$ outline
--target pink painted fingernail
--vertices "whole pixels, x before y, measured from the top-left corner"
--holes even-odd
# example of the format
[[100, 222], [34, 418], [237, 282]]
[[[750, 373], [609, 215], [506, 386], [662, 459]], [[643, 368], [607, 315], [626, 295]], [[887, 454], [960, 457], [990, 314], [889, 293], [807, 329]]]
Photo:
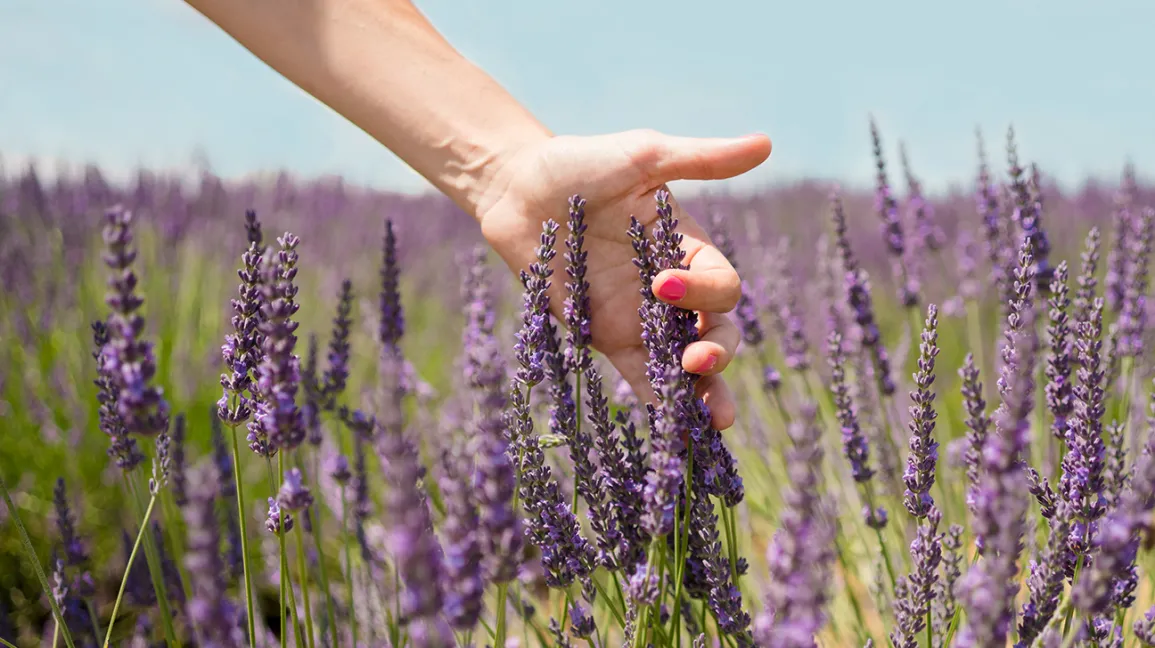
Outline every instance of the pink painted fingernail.
[[701, 370], [702, 373], [709, 371], [714, 368], [718, 361], [718, 357], [714, 355], [709, 355], [706, 360]]
[[680, 301], [686, 294], [687, 290], [685, 282], [681, 279], [677, 277], [671, 277], [664, 282], [658, 289], [658, 296], [666, 301]]

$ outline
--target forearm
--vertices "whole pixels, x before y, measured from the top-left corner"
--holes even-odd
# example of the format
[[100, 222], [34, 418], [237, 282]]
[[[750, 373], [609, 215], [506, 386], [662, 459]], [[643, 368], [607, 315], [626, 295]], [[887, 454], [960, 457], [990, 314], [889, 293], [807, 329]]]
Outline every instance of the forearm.
[[548, 135], [548, 130], [491, 78], [452, 48], [409, 0], [185, 0], [267, 64], [378, 140], [475, 217], [493, 176], [506, 158], [520, 147]]

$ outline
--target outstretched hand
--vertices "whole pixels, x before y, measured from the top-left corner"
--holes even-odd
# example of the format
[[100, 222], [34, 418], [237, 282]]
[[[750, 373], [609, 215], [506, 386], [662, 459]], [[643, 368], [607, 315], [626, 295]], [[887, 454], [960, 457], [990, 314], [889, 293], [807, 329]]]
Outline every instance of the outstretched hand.
[[[586, 231], [592, 346], [608, 358], [644, 402], [654, 400], [645, 372], [648, 355], [641, 338], [639, 278], [627, 229], [631, 215], [648, 227], [656, 218], [654, 192], [672, 180], [720, 180], [743, 174], [765, 161], [771, 152], [771, 140], [759, 134], [736, 139], [700, 139], [676, 137], [640, 130], [593, 137], [556, 136], [529, 143], [507, 158], [495, 174], [477, 213], [486, 239], [514, 272], [527, 267], [534, 257], [543, 222], [551, 218], [564, 225], [567, 199], [575, 193], [586, 199]], [[715, 428], [724, 429], [734, 424], [735, 410], [732, 395], [720, 375], [735, 355], [741, 333], [726, 314], [735, 307], [741, 291], [738, 273], [710, 240], [701, 225], [671, 200], [686, 254], [687, 270], [665, 270], [654, 279], [653, 292], [661, 301], [698, 312], [700, 340], [686, 347], [681, 366], [688, 372], [702, 375], [696, 390], [710, 408]], [[551, 300], [555, 314], [560, 317], [563, 299], [561, 282], [553, 282]]]

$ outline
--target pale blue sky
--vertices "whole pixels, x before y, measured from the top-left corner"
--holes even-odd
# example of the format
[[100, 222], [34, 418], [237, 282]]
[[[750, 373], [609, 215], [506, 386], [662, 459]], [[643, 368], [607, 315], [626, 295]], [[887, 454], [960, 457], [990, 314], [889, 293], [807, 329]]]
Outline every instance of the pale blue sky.
[[[1007, 124], [1015, 123], [1024, 154], [1066, 184], [1091, 174], [1114, 179], [1128, 156], [1144, 171], [1155, 169], [1155, 45], [1151, 38], [1155, 7], [1153, 0], [786, 1], [666, 0], [417, 0], [419, 5], [452, 43], [492, 74], [556, 131], [582, 134], [646, 126], [686, 135], [729, 135], [758, 129], [775, 139], [774, 158], [746, 182], [750, 184], [817, 176], [864, 184], [871, 174], [867, 114], [877, 115], [893, 158], [898, 137], [906, 140], [916, 168], [933, 188], [971, 180], [974, 163], [973, 128], [983, 126], [991, 146], [1000, 146]], [[270, 70], [179, 0], [0, 0], [0, 151], [10, 163], [27, 157], [95, 160], [121, 174], [139, 164], [167, 167], [187, 164], [198, 147], [224, 177], [284, 167], [307, 174], [341, 172], [354, 182], [407, 190], [422, 189], [424, 182], [375, 142]]]

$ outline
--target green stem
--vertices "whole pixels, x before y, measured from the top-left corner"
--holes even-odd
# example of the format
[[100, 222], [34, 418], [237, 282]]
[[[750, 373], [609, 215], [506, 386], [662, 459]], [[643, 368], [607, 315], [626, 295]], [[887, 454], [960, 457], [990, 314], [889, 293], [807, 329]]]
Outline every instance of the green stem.
[[52, 648], [57, 648], [59, 642], [60, 628], [60, 623], [54, 623], [53, 637], [52, 642]]
[[[287, 640], [286, 589], [285, 532], [284, 528], [285, 518], [285, 512], [280, 510], [278, 523], [280, 527], [277, 531], [279, 550], [278, 562], [279, 590], [280, 647], [287, 648]], [[271, 458], [266, 455], [266, 463], [269, 475], [270, 488], [275, 498], [277, 491], [277, 480], [273, 471]], [[278, 453], [279, 466], [283, 475], [283, 453]]]
[[91, 600], [86, 598], [85, 600], [85, 604], [88, 614], [93, 625], [93, 630], [94, 638], [98, 639], [103, 633], [99, 621], [99, 617]]
[[313, 629], [309, 588], [309, 580], [305, 550], [305, 540], [300, 521], [295, 526], [297, 545], [298, 578], [302, 589], [302, 595], [305, 613], [306, 640], [309, 648], [314, 648]]
[[4, 646], [6, 648], [17, 648], [16, 646], [1, 637], [0, 638], [0, 645]]
[[506, 603], [508, 583], [503, 582], [498, 584], [497, 597], [495, 640], [494, 646], [504, 646], [506, 634]]
[[[145, 532], [143, 538], [146, 562], [155, 593], [164, 631], [169, 648], [175, 648], [179, 645], [173, 624], [168, 595], [159, 554], [152, 534]], [[141, 518], [144, 519], [146, 509], [142, 495], [136, 481], [125, 475], [126, 479]], [[153, 493], [150, 497], [150, 504], [154, 503], [158, 496]], [[147, 521], [141, 524], [147, 528]]]
[[230, 425], [233, 455], [232, 459], [233, 475], [236, 493], [237, 512], [241, 541], [243, 576], [244, 580], [247, 626], [250, 646], [256, 646], [255, 620], [253, 598], [251, 570], [249, 560], [247, 525], [247, 510], [245, 506], [244, 487], [240, 469], [240, 456], [237, 436], [236, 425]]
[[[105, 648], [109, 646], [118, 612], [125, 592], [130, 572], [143, 538], [148, 528], [148, 523], [155, 505], [156, 499], [155, 494], [150, 500], [144, 514], [143, 520], [128, 558], [116, 600], [115, 600], [108, 628], [107, 628], [103, 645]], [[66, 641], [71, 645], [70, 640], [66, 637]], [[55, 603], [53, 604], [55, 610]]]

